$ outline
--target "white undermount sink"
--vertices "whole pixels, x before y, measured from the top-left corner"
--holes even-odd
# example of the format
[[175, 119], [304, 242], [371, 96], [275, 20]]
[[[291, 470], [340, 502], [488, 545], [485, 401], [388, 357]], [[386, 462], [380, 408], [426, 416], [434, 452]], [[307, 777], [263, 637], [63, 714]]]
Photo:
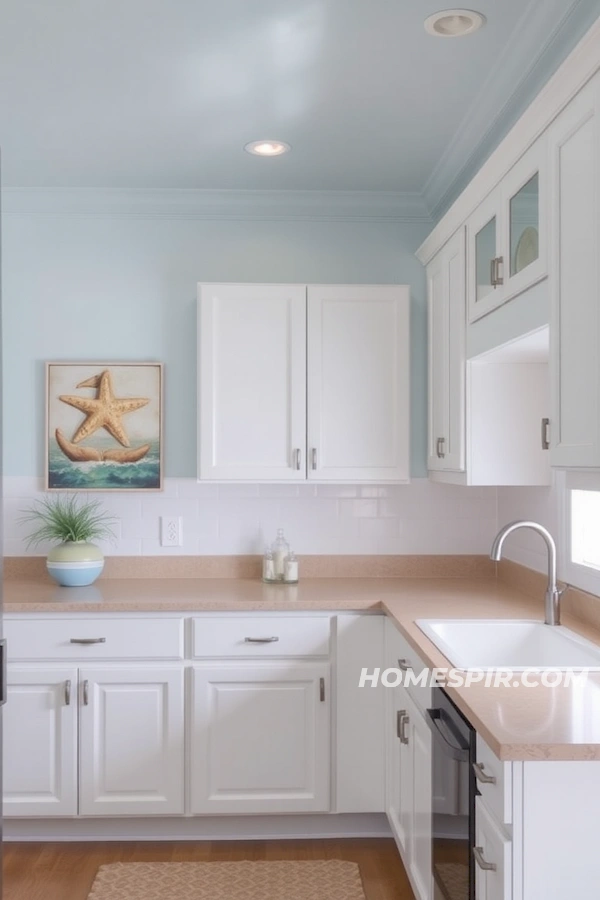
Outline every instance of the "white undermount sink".
[[562, 626], [550, 626], [538, 621], [516, 620], [466, 620], [454, 619], [432, 620], [422, 619], [415, 622], [456, 669], [501, 669], [519, 671], [531, 668], [542, 669], [587, 669], [600, 671], [600, 647]]

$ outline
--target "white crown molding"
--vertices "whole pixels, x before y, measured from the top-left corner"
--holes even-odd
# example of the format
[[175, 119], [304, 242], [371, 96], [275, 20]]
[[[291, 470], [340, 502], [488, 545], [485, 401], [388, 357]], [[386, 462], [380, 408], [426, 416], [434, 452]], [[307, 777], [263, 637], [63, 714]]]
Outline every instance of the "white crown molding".
[[322, 220], [326, 221], [353, 220], [433, 223], [421, 195], [416, 193], [349, 191], [235, 191], [231, 190], [137, 189], [4, 188], [2, 192], [2, 207], [4, 216], [64, 216], [225, 220]]
[[600, 68], [600, 18], [599, 17], [582, 39], [532, 102], [525, 112], [482, 166], [418, 250], [416, 255], [425, 266], [438, 251], [465, 222], [482, 201], [502, 179], [523, 154], [545, 130], [580, 90]]
[[[472, 173], [498, 143], [498, 135], [502, 133], [502, 124], [514, 120], [514, 112], [522, 109], [535, 93], [535, 87], [542, 87], [543, 81], [536, 80], [535, 75], [543, 60], [545, 72], [551, 67], [552, 59], [546, 60], [563, 35], [572, 33], [572, 22], [580, 16], [587, 16], [589, 21], [591, 0], [531, 0], [517, 24], [503, 51], [496, 59], [478, 93], [456, 130], [454, 135], [424, 186], [423, 193], [427, 207], [435, 220], [447, 209], [461, 184], [467, 182], [467, 173]], [[540, 35], [545, 35], [544, 41], [540, 41]]]

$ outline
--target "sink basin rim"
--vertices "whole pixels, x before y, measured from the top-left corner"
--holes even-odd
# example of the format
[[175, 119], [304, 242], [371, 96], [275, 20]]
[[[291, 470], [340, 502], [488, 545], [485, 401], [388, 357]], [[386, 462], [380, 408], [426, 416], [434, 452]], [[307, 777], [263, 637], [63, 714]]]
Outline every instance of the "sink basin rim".
[[[600, 672], [600, 646], [592, 641], [563, 626], [550, 626], [539, 620], [530, 619], [452, 618], [428, 618], [415, 620], [415, 624], [447, 659], [453, 668], [460, 671], [476, 670], [487, 671], [500, 670], [510, 672], [531, 671], [573, 671]], [[467, 634], [469, 626], [485, 626], [511, 628], [522, 632], [525, 638], [529, 628], [530, 636], [547, 634], [550, 644], [558, 638], [563, 650], [574, 652], [576, 656], [588, 655], [588, 661], [575, 660], [571, 663], [542, 664], [515, 662], [484, 664], [467, 660], [462, 647], [457, 647], [436, 632], [435, 626], [458, 626]]]

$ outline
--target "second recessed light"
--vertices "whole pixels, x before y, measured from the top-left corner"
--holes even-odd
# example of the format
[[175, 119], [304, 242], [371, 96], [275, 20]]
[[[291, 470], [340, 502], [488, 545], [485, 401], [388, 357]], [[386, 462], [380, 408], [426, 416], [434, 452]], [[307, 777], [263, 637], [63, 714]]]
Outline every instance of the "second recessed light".
[[450, 38], [470, 35], [481, 28], [486, 22], [485, 16], [478, 12], [466, 9], [448, 9], [435, 13], [425, 20], [425, 29], [428, 33], [438, 37]]
[[272, 140], [261, 140], [251, 142], [245, 145], [244, 150], [250, 154], [267, 157], [278, 156], [291, 151], [290, 145], [285, 142]]

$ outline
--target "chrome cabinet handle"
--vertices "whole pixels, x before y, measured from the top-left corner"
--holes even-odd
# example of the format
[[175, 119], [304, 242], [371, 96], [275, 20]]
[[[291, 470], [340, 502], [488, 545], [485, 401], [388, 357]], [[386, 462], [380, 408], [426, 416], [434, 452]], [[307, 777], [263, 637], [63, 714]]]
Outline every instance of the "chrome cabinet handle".
[[487, 784], [497, 784], [497, 778], [488, 774], [484, 772], [485, 764], [473, 763], [473, 769], [477, 780], [482, 783]]
[[396, 722], [396, 732], [398, 739], [402, 740], [402, 722], [408, 711], [404, 709], [397, 711]]
[[550, 450], [550, 438], [549, 434], [550, 426], [550, 419], [546, 417], [541, 419], [541, 444], [543, 450]]
[[410, 722], [410, 717], [406, 714], [402, 719], [400, 725], [400, 742], [405, 745], [408, 745], [409, 743], [408, 735], [406, 733], [406, 727]]
[[85, 706], [89, 705], [89, 681], [84, 679], [83, 686], [83, 703]]
[[64, 692], [64, 701], [66, 706], [69, 706], [71, 703], [71, 686], [72, 684], [70, 679], [65, 681]]
[[490, 261], [490, 284], [492, 287], [496, 287], [496, 259], [492, 258]]
[[298, 448], [294, 450], [295, 467], [296, 471], [301, 469], [301, 452], [300, 448]]
[[411, 666], [408, 660], [404, 659], [398, 659], [398, 668], [403, 672], [407, 672], [411, 670]]
[[320, 702], [325, 702], [325, 680], [322, 676], [319, 683], [320, 687]]
[[71, 644], [79, 644], [88, 645], [95, 644], [106, 643], [106, 637], [101, 637], [99, 638], [71, 638], [70, 641]]
[[442, 437], [437, 439], [436, 446], [436, 453], [438, 458], [445, 458], [445, 453], [443, 449], [445, 444], [445, 438]]
[[496, 266], [495, 271], [495, 286], [499, 286], [503, 285], [504, 281], [503, 277], [500, 273], [500, 266], [503, 266], [504, 262], [503, 256], [501, 256], [496, 258], [495, 262]]
[[271, 636], [269, 637], [261, 637], [257, 638], [253, 637], [245, 637], [244, 641], [247, 643], [264, 643], [279, 642], [279, 636]]
[[311, 453], [311, 466], [313, 470], [317, 470], [317, 450], [316, 448], [312, 448]]
[[473, 855], [478, 865], [482, 870], [489, 871], [497, 871], [497, 865], [486, 861], [483, 855], [483, 848], [479, 847], [473, 847]]

